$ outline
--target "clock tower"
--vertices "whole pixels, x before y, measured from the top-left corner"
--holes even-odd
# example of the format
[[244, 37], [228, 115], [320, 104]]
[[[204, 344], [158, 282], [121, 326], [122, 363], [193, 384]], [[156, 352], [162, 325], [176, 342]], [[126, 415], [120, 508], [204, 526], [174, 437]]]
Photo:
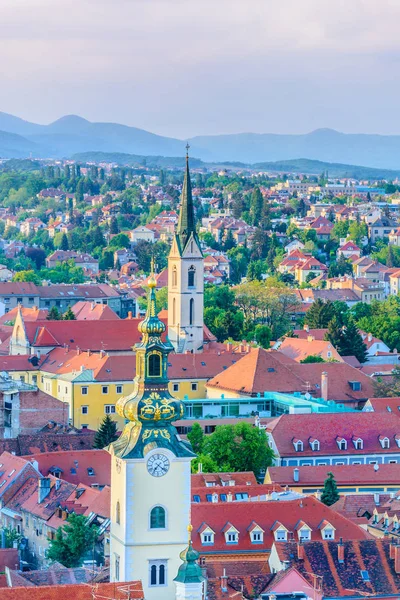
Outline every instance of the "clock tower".
[[179, 556], [187, 545], [187, 525], [190, 521], [191, 461], [194, 457], [190, 444], [180, 439], [173, 422], [184, 415], [184, 404], [169, 394], [168, 387], [167, 366], [168, 354], [173, 348], [165, 334], [165, 325], [157, 316], [155, 293], [156, 282], [153, 275], [149, 283], [148, 307], [145, 319], [138, 325], [143, 339], [136, 346], [136, 368], [135, 387], [132, 394], [119, 400], [116, 406], [117, 413], [126, 419], [127, 423], [121, 435], [109, 448], [112, 463], [111, 484], [111, 547], [110, 562], [111, 580], [121, 582], [142, 579], [146, 600], [175, 600], [176, 593], [174, 579], [180, 564]]

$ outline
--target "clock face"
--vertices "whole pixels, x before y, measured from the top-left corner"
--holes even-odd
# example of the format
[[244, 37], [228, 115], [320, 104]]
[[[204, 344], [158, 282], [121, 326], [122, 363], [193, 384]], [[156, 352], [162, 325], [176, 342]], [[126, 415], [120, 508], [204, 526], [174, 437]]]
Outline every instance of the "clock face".
[[155, 477], [162, 477], [169, 471], [170, 463], [167, 457], [163, 454], [154, 454], [148, 459], [147, 464], [147, 469], [150, 474]]

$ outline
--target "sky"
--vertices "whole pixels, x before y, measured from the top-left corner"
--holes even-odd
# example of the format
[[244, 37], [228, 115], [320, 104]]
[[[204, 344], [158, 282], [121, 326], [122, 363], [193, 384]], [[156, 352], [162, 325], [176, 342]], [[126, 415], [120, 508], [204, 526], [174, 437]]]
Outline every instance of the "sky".
[[322, 127], [357, 133], [400, 134], [399, 108], [400, 78], [399, 0], [1, 0], [0, 37], [0, 110], [39, 123], [48, 123], [66, 114], [77, 114], [92, 121], [118, 122], [172, 137], [185, 138], [197, 135], [246, 132], [267, 133], [304, 133]]

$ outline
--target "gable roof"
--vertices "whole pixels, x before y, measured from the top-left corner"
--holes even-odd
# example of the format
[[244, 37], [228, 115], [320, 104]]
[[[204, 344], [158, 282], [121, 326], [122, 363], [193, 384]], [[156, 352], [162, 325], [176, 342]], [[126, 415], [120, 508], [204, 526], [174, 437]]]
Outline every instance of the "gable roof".
[[[398, 452], [399, 448], [394, 438], [400, 433], [400, 420], [389, 414], [365, 412], [350, 412], [344, 413], [285, 414], [267, 424], [267, 431], [271, 433], [281, 456], [304, 456], [308, 454], [315, 456], [316, 452], [311, 450], [308, 441], [310, 437], [316, 437], [320, 443], [319, 457], [324, 455], [376, 453], [380, 454]], [[390, 445], [389, 449], [383, 448], [379, 440], [380, 434], [389, 437]], [[304, 448], [302, 452], [296, 452], [293, 445], [293, 439], [301, 439]], [[340, 450], [337, 443], [338, 438], [344, 438], [347, 442], [347, 450]], [[363, 439], [363, 449], [354, 448], [353, 440], [359, 438]]]
[[[281, 352], [256, 348], [241, 359], [240, 364], [236, 363], [216, 376], [208, 382], [207, 387], [230, 391], [237, 393], [254, 395], [261, 394], [265, 391], [271, 391], [289, 393], [309, 391], [317, 396], [321, 396], [321, 377], [323, 372], [328, 372], [328, 399], [353, 402], [375, 396], [371, 378], [344, 362], [338, 363], [325, 363], [299, 364]], [[361, 390], [353, 390], [349, 381], [358, 381], [361, 385]]]
[[[364, 539], [368, 537], [367, 533], [335, 511], [321, 503], [313, 496], [307, 496], [300, 499], [292, 500], [241, 502], [206, 503], [192, 504], [193, 542], [195, 549], [203, 554], [219, 552], [228, 553], [252, 552], [257, 553], [268, 551], [274, 543], [273, 527], [276, 522], [280, 523], [289, 531], [295, 531], [296, 524], [302, 519], [311, 529], [311, 540], [322, 540], [321, 532], [318, 528], [323, 520], [327, 520], [336, 529], [336, 535], [348, 539]], [[202, 546], [199, 530], [204, 523], [215, 532], [213, 546]], [[262, 543], [252, 544], [248, 529], [253, 521], [265, 532]], [[227, 524], [231, 525], [239, 531], [238, 542], [235, 546], [226, 543], [224, 534]]]
[[[81, 483], [85, 485], [90, 486], [94, 483], [104, 486], [110, 484], [111, 460], [110, 454], [104, 450], [91, 449], [93, 450], [87, 450], [64, 452], [66, 451], [38, 453], [24, 457], [27, 460], [37, 462], [39, 470], [44, 477], [53, 474], [57, 468], [60, 474], [61, 479], [77, 485]], [[90, 469], [93, 470], [94, 475], [89, 475]]]
[[80, 301], [72, 306], [72, 310], [77, 320], [81, 321], [84, 320], [119, 320], [120, 317], [106, 304], [100, 304], [92, 302], [84, 301]]
[[317, 340], [313, 339], [311, 335], [304, 339], [288, 338], [290, 337], [285, 338], [279, 346], [279, 351], [299, 363], [310, 355], [316, 355], [326, 360], [328, 359], [335, 360], [339, 362], [343, 362], [343, 360], [337, 351], [329, 341]]
[[[324, 466], [320, 465], [308, 466], [270, 466], [267, 470], [267, 480], [278, 484], [282, 486], [293, 486], [297, 487], [306, 486], [314, 486], [319, 487], [323, 486], [325, 480], [328, 472], [332, 472], [338, 485], [349, 485], [353, 487], [360, 485], [383, 485], [400, 486], [400, 464], [380, 464], [376, 470], [376, 465], [369, 464], [355, 465], [334, 465]], [[297, 471], [298, 481], [294, 479], [294, 471], [295, 467]]]

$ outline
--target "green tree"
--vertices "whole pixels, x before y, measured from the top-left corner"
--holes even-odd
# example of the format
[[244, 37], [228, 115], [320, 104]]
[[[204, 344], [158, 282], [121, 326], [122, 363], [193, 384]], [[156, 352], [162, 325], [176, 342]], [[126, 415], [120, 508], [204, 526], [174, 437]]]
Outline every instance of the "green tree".
[[55, 539], [51, 541], [48, 553], [48, 557], [50, 561], [57, 562], [68, 568], [73, 568], [81, 566], [86, 553], [92, 550], [98, 534], [98, 528], [93, 526], [89, 526], [87, 517], [73, 513], [69, 515], [67, 523], [58, 529], [56, 533]]
[[199, 423], [195, 422], [187, 436], [192, 446], [193, 451], [198, 455], [201, 454], [204, 442], [204, 433], [202, 428]]
[[214, 473], [223, 471], [219, 467], [217, 463], [208, 455], [204, 454], [201, 454], [191, 461], [191, 473], [199, 473], [199, 465], [201, 465], [201, 472], [208, 473]]
[[320, 363], [324, 363], [326, 362], [321, 356], [317, 355], [308, 355], [306, 358], [300, 361], [301, 364]]
[[64, 313], [63, 318], [63, 320], [76, 320], [75, 314], [74, 313], [71, 308], [72, 307], [68, 307], [68, 310]]
[[339, 322], [336, 314], [331, 320], [328, 325], [328, 330], [325, 336], [325, 340], [329, 341], [336, 350], [340, 353], [340, 349], [343, 347], [344, 339], [343, 331], [342, 327]]
[[218, 470], [239, 471], [253, 471], [257, 474], [271, 464], [274, 456], [273, 452], [268, 443], [268, 439], [264, 430], [254, 427], [247, 422], [242, 422], [235, 425], [224, 425], [218, 426], [214, 432], [205, 439], [203, 447], [203, 453], [209, 456], [218, 466]]
[[255, 187], [252, 194], [250, 204], [250, 212], [252, 224], [259, 227], [261, 220], [263, 205], [263, 198], [260, 189], [257, 187]]
[[268, 349], [270, 348], [270, 344], [272, 337], [272, 332], [270, 327], [266, 325], [259, 325], [261, 324], [255, 326], [255, 339], [258, 344], [263, 348]]
[[328, 472], [327, 477], [324, 483], [324, 488], [321, 496], [321, 500], [325, 505], [330, 506], [339, 500], [340, 496], [337, 487], [337, 485], [332, 472]]
[[47, 316], [47, 320], [62, 320], [62, 314], [58, 311], [57, 307], [53, 306], [49, 311]]
[[41, 285], [41, 278], [32, 270], [24, 270], [16, 273], [13, 277], [12, 281], [17, 282], [31, 282], [36, 284], [37, 285]]
[[334, 316], [334, 308], [332, 302], [329, 301], [325, 302], [319, 298], [314, 301], [307, 313], [305, 318], [305, 322], [310, 328], [314, 328], [318, 329], [323, 328], [327, 328], [329, 323]]
[[67, 235], [64, 233], [63, 233], [61, 238], [61, 242], [60, 246], [61, 250], [66, 251], [69, 249], [69, 244]]
[[382, 398], [389, 397], [400, 397], [400, 368], [396, 367], [392, 371], [390, 377], [379, 377], [373, 378], [374, 393], [374, 397], [378, 397]]
[[368, 360], [367, 347], [363, 340], [361, 335], [356, 325], [353, 320], [350, 320], [348, 324], [344, 329], [343, 334], [342, 347], [338, 350], [341, 356], [355, 356], [361, 364]]
[[119, 233], [119, 229], [118, 222], [115, 216], [113, 216], [110, 221], [110, 234], [111, 234], [115, 235]]
[[101, 424], [98, 430], [95, 435], [94, 442], [94, 448], [102, 449], [108, 446], [117, 439], [117, 423], [111, 419], [110, 415], [106, 415]]

